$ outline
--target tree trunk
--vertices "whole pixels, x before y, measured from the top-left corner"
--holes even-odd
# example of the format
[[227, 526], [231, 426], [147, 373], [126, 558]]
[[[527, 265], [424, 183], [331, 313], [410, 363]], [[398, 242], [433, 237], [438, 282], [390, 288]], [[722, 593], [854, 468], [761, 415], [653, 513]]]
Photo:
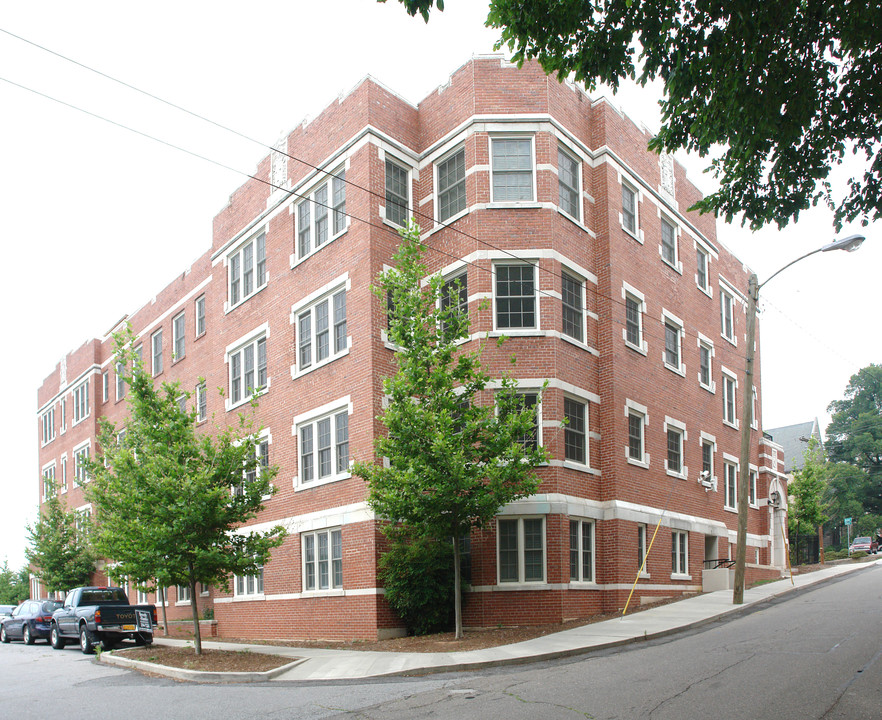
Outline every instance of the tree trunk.
[[459, 640], [463, 638], [462, 621], [461, 575], [461, 569], [460, 565], [461, 557], [459, 541], [459, 536], [455, 534], [453, 539], [454, 557], [454, 595], [455, 617], [455, 639]]
[[196, 656], [202, 654], [201, 638], [196, 590], [196, 583], [194, 571], [192, 563], [188, 563], [190, 595], [190, 600], [194, 625], [194, 644]]
[[825, 561], [824, 538], [823, 524], [818, 526], [819, 552], [819, 562], [823, 564]]
[[163, 633], [166, 638], [169, 634], [169, 631], [167, 618], [165, 596], [165, 588], [160, 588], [157, 580], [157, 598], [160, 602], [160, 606], [162, 611], [163, 625]]

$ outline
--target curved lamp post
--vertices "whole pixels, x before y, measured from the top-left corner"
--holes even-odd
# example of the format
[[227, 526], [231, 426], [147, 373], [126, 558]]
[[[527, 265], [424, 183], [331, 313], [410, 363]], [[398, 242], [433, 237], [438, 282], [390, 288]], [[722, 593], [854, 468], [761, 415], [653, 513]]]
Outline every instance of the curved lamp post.
[[760, 284], [755, 273], [750, 275], [748, 293], [745, 380], [743, 391], [744, 425], [742, 426], [738, 490], [738, 526], [733, 600], [733, 604], [743, 604], [745, 571], [748, 507], [750, 444], [753, 421], [753, 374], [756, 315], [757, 303], [760, 289], [784, 270], [798, 262], [816, 253], [837, 250], [856, 251], [866, 238], [861, 235], [852, 235], [827, 244], [796, 259], [781, 268]]

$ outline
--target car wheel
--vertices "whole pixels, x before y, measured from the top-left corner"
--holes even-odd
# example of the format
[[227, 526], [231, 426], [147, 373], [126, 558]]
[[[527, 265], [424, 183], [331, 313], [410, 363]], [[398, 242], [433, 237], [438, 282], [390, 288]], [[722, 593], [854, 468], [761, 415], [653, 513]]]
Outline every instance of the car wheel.
[[0, 642], [5, 643], [9, 643], [10, 639], [7, 633], [5, 625], [0, 626]]
[[90, 632], [86, 626], [82, 625], [80, 628], [79, 636], [80, 648], [83, 654], [90, 654], [94, 653], [94, 641]]
[[52, 625], [50, 632], [50, 643], [53, 649], [60, 650], [64, 648], [66, 643], [64, 639], [60, 635], [58, 629], [56, 625]]
[[31, 633], [30, 626], [26, 623], [23, 627], [23, 634], [22, 639], [26, 645], [33, 645], [35, 641]]

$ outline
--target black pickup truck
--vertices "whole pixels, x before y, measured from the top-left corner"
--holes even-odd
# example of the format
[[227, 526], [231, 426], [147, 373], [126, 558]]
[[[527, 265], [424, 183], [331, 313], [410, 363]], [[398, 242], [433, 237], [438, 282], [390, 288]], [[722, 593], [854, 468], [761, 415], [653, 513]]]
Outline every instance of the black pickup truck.
[[68, 592], [63, 605], [53, 613], [50, 629], [50, 643], [54, 649], [63, 649], [68, 642], [78, 641], [83, 654], [94, 653], [94, 646], [100, 642], [102, 649], [109, 650], [125, 639], [130, 639], [139, 645], [150, 645], [153, 640], [153, 629], [157, 621], [155, 605], [130, 605], [125, 592], [119, 587], [79, 587]]

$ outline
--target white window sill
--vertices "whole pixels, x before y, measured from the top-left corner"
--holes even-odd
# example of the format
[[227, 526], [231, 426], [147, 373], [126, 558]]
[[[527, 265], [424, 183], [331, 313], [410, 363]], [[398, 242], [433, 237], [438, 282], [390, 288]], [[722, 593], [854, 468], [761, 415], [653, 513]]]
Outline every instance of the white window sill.
[[648, 347], [647, 343], [643, 343], [642, 347], [638, 347], [638, 346], [631, 343], [626, 340], [625, 343], [626, 347], [644, 356], [646, 356], [648, 352]]
[[699, 384], [701, 388], [712, 394], [715, 394], [715, 383], [712, 382], [710, 385], [706, 385], [702, 383], [699, 380]]
[[543, 207], [542, 204], [532, 199], [528, 200], [514, 201], [491, 201], [487, 207], [490, 209], [538, 209]]
[[570, 589], [575, 589], [596, 590], [600, 588], [595, 581], [584, 581], [570, 580], [569, 585]]
[[304, 491], [313, 488], [333, 483], [348, 479], [353, 476], [349, 472], [329, 477], [310, 481], [304, 483], [297, 478], [295, 479], [294, 488], [295, 492]]
[[738, 512], [737, 508], [734, 507], [724, 506], [724, 511], [732, 513], [737, 514]]
[[267, 383], [266, 387], [252, 395], [250, 395], [245, 398], [234, 403], [227, 401], [225, 409], [227, 412], [232, 411], [251, 402], [252, 398], [259, 398], [266, 394], [270, 388], [271, 384], [271, 379], [267, 377]]
[[651, 574], [647, 572], [643, 572], [638, 574], [638, 579], [651, 579]]
[[663, 257], [661, 257], [662, 262], [667, 266], [682, 276], [683, 271], [682, 268], [682, 263], [678, 261], [673, 263], [672, 263]]
[[488, 334], [489, 337], [504, 337], [508, 338], [521, 337], [531, 337], [544, 336], [544, 334], [539, 328], [513, 328], [509, 329], [496, 329], [489, 333]]
[[627, 464], [647, 469], [649, 469], [649, 462], [648, 458], [645, 460], [638, 460], [627, 456]]
[[[583, 224], [581, 218], [576, 218], [571, 215], [558, 206], [557, 209], [559, 214], [574, 224], [580, 229], [584, 232], [594, 235], [592, 231]], [[580, 196], [580, 202], [581, 200], [581, 194]]]
[[621, 223], [621, 229], [629, 236], [638, 242], [638, 243], [643, 244], [643, 239], [639, 236], [639, 232], [631, 231]]
[[685, 365], [673, 366], [664, 361], [664, 367], [673, 373], [683, 377], [687, 376], [686, 375]]
[[[330, 245], [333, 242], [347, 233], [350, 226], [347, 219], [346, 227], [337, 234], [331, 237], [321, 245], [312, 249], [309, 253], [301, 257], [296, 257], [295, 253], [290, 256], [290, 268], [293, 269], [300, 264]], [[329, 221], [332, 221], [333, 210], [329, 208], [328, 215]]]
[[560, 337], [563, 341], [567, 342], [583, 350], [590, 352], [591, 350], [590, 346], [585, 342], [572, 337], [561, 332]]
[[[226, 315], [252, 300], [256, 296], [267, 288], [269, 283], [269, 275], [267, 272], [267, 281], [260, 287], [256, 289], [252, 294], [245, 298], [243, 298], [233, 306], [229, 306], [229, 301], [225, 302], [224, 314]], [[226, 289], [229, 293], [229, 288]]]
[[544, 590], [553, 588], [544, 580], [540, 581], [518, 582], [505, 582], [499, 581], [494, 589], [505, 591], [522, 591], [526, 590], [530, 591], [542, 589]]
[[298, 369], [296, 365], [291, 367], [291, 371], [292, 381], [300, 378], [314, 371], [318, 370], [343, 357], [348, 355], [350, 351], [350, 338], [347, 336], [347, 345], [346, 349], [328, 357], [317, 363], [314, 363], [304, 369]]
[[243, 602], [262, 601], [266, 599], [264, 594], [260, 594], [248, 595], [237, 595], [232, 598], [232, 602]]
[[737, 347], [737, 339], [733, 337], [729, 337], [724, 334], [721, 333], [721, 337], [729, 343], [735, 347]]
[[470, 210], [468, 206], [466, 208], [444, 220], [437, 219], [435, 226], [431, 229], [423, 236], [424, 238], [433, 233], [445, 228], [465, 216], [469, 214]]
[[671, 580], [692, 581], [692, 576], [688, 574], [676, 573], [671, 573]]
[[710, 298], [713, 298], [712, 288], [708, 287], [701, 287], [703, 286], [697, 284], [697, 287], [699, 290]]
[[301, 597], [304, 598], [337, 597], [345, 596], [345, 591], [341, 588], [337, 589], [311, 590], [303, 590]]
[[176, 601], [175, 604], [176, 607], [190, 606], [191, 602], [189, 600], [185, 600], [183, 601]]
[[673, 471], [666, 468], [666, 475], [669, 476], [684, 480], [688, 479], [686, 474], [682, 471]]
[[[561, 466], [567, 469], [594, 475], [599, 475], [600, 471], [592, 468], [587, 464], [565, 459], [561, 464]], [[555, 465], [554, 460], [548, 465]]]
[[726, 419], [723, 419], [723, 424], [727, 426], [736, 430], [740, 429], [739, 428], [740, 423], [739, 423], [737, 419], [735, 422], [730, 421]]

